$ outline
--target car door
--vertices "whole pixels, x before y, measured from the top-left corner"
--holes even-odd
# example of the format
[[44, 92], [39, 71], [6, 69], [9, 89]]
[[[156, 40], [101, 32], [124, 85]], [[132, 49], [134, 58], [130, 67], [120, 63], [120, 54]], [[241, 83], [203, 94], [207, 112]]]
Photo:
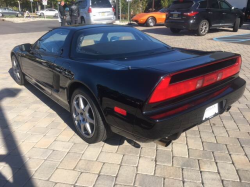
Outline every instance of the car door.
[[223, 1], [219, 1], [221, 11], [222, 11], [223, 16], [223, 20], [222, 24], [226, 26], [230, 26], [234, 24], [236, 20], [236, 14], [232, 8], [231, 5], [230, 6], [227, 2]]
[[213, 27], [219, 27], [222, 22], [222, 17], [223, 15], [221, 10], [220, 9], [219, 3], [218, 0], [209, 0], [208, 3], [208, 8], [206, 10], [208, 19], [210, 20], [212, 28]]
[[55, 63], [56, 59], [62, 54], [62, 50], [64, 42], [69, 32], [69, 30], [65, 29], [55, 29], [46, 34], [37, 41], [34, 45], [31, 51], [28, 55], [27, 54], [23, 63], [23, 69], [24, 73], [28, 75], [31, 79], [37, 83], [43, 91], [50, 95], [52, 90], [54, 89], [54, 71], [56, 70], [57, 66]]
[[80, 16], [86, 19], [84, 20], [86, 21], [87, 16], [88, 17], [87, 13], [88, 15], [87, 1], [88, 0], [83, 0], [76, 3], [76, 4], [79, 8], [80, 12]]

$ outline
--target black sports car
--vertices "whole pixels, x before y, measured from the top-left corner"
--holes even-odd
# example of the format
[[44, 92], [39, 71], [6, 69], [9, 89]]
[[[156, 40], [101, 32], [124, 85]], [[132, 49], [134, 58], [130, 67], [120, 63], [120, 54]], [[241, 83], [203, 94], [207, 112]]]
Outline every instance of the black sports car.
[[28, 81], [66, 109], [71, 112], [73, 122], [82, 139], [89, 143], [105, 140], [111, 131], [132, 139], [140, 141], [152, 141], [159, 140], [168, 143], [177, 138], [184, 131], [230, 109], [231, 105], [239, 99], [243, 94], [246, 82], [238, 76], [241, 66], [241, 55], [225, 52], [207, 52], [173, 48], [131, 27], [99, 25], [87, 25], [89, 26], [62, 27], [49, 31], [33, 44], [25, 44], [15, 47], [11, 53], [14, 76], [17, 83], [21, 85]]

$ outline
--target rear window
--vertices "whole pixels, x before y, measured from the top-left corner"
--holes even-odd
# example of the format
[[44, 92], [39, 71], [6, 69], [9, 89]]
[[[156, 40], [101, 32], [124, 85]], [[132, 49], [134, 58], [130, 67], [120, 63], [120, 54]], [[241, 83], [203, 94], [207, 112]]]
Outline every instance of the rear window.
[[188, 9], [192, 7], [194, 3], [193, 1], [174, 1], [170, 7], [170, 9]]
[[110, 0], [91, 0], [91, 7], [94, 8], [111, 8], [112, 6], [110, 2], [108, 1]]
[[77, 32], [77, 33], [73, 40], [72, 46], [71, 57], [75, 59], [87, 58], [96, 59], [109, 59], [126, 58], [138, 56], [144, 56], [150, 54], [160, 53], [167, 52], [171, 50], [171, 48], [165, 44], [133, 28], [119, 27], [97, 27], [99, 28], [85, 29]]

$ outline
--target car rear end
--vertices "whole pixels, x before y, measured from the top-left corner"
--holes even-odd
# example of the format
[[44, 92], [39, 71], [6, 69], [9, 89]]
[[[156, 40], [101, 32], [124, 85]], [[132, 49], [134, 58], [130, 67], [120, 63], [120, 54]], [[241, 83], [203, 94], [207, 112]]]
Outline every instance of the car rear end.
[[169, 8], [167, 16], [165, 23], [165, 26], [169, 28], [182, 29], [193, 30], [197, 30], [200, 22], [199, 14], [199, 0], [175, 0], [171, 5]]
[[113, 6], [111, 4], [109, 0], [90, 0], [90, 5], [87, 10], [88, 13], [86, 18], [85, 19], [87, 24], [110, 24], [115, 22], [115, 16], [114, 14], [115, 10]]
[[[240, 55], [229, 53], [218, 52], [213, 54], [176, 62], [170, 66], [166, 64], [158, 65], [157, 69], [164, 71], [168, 69], [169, 72], [162, 76], [145, 103], [143, 108], [137, 112], [137, 117], [135, 121], [134, 132], [138, 141], [148, 141], [157, 140], [168, 137], [177, 137], [183, 132], [212, 118], [229, 110], [232, 104], [238, 100], [244, 93], [246, 81], [239, 77], [239, 73], [242, 63]], [[214, 57], [217, 60], [211, 61]], [[155, 69], [156, 67], [151, 67]]]

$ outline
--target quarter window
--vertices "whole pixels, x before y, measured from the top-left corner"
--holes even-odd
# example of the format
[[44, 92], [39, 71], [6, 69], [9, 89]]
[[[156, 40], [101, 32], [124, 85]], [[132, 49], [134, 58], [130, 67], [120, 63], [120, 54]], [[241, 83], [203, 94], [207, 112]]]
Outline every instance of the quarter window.
[[203, 9], [207, 8], [207, 1], [201, 1], [199, 7], [199, 8]]

